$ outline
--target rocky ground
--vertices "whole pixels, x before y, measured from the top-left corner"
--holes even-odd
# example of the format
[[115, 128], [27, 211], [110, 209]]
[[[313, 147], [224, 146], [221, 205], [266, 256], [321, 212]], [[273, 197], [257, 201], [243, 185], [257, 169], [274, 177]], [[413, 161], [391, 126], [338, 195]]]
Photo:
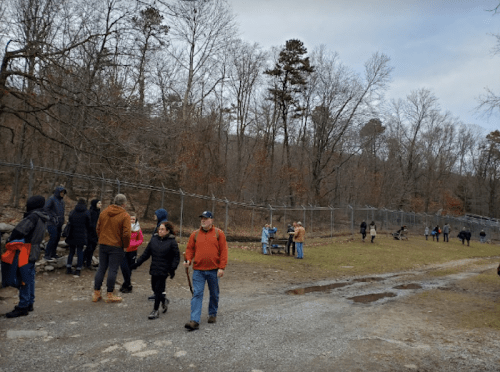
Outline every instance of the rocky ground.
[[[146, 299], [151, 293], [147, 262], [133, 274], [133, 293], [125, 294], [122, 304], [91, 303], [94, 271], [83, 271], [81, 278], [64, 274], [64, 269], [37, 273], [35, 310], [28, 316], [14, 319], [0, 318], [0, 371], [172, 371], [176, 370], [199, 371], [499, 371], [500, 332], [486, 329], [462, 329], [439, 314], [439, 309], [417, 306], [413, 299], [419, 294], [438, 288], [453, 290], [453, 283], [495, 267], [490, 263], [476, 265], [468, 272], [436, 277], [427, 274], [440, 266], [427, 267], [416, 271], [361, 278], [351, 277], [340, 280], [297, 282], [286, 273], [232, 262], [221, 282], [221, 299], [217, 324], [206, 324], [206, 302], [199, 331], [188, 332], [183, 325], [189, 320], [190, 294], [184, 269], [180, 267], [174, 280], [167, 280], [167, 290], [170, 303], [167, 313], [154, 320], [147, 319], [153, 304]], [[11, 288], [0, 289], [0, 315], [10, 311], [17, 302], [17, 292]], [[389, 293], [394, 297], [384, 297], [372, 302], [360, 296]], [[447, 267], [464, 263], [447, 263]]]

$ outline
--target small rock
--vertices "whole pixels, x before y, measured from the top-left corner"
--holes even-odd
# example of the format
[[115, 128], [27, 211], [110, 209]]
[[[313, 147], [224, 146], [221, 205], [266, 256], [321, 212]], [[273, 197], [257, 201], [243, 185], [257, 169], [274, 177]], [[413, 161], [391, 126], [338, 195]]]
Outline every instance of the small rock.
[[47, 272], [51, 272], [55, 270], [55, 267], [51, 265], [47, 265], [44, 270]]

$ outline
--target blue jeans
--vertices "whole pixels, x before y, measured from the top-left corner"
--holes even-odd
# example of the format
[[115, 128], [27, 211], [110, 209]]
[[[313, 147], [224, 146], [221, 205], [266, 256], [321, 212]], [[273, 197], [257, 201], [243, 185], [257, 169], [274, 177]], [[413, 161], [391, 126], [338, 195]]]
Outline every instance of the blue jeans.
[[447, 233], [443, 233], [443, 241], [445, 242], [449, 242], [449, 234]]
[[268, 255], [267, 250], [267, 243], [262, 243], [262, 253], [266, 255], [267, 253]]
[[50, 237], [45, 250], [45, 259], [49, 259], [55, 256], [56, 254], [57, 245], [58, 245], [61, 235], [61, 227], [53, 225], [48, 225], [47, 228], [48, 234], [49, 232]]
[[200, 323], [205, 282], [206, 281], [208, 285], [210, 296], [208, 311], [209, 316], [217, 316], [219, 297], [219, 281], [217, 275], [217, 269], [214, 270], [209, 270], [205, 271], [199, 270], [194, 270], [192, 276], [193, 292], [193, 296], [191, 300], [191, 320]]
[[297, 258], [303, 258], [303, 242], [297, 242], [295, 243], [296, 247], [297, 253]]
[[486, 237], [484, 236], [480, 236], [480, 241], [481, 243], [485, 243], [486, 241]]
[[125, 253], [122, 247], [116, 247], [100, 244], [99, 247], [99, 265], [98, 270], [95, 276], [95, 280], [94, 287], [95, 290], [100, 290], [103, 282], [105, 273], [108, 269], [107, 282], [107, 293], [113, 292], [119, 267], [123, 260]]
[[83, 266], [83, 245], [77, 245], [79, 246], [71, 245], [70, 244], [70, 248], [66, 267], [71, 268], [72, 266], [73, 259], [76, 249], [77, 255], [77, 263], [76, 270], [81, 270]]
[[28, 263], [29, 277], [29, 281], [20, 287], [19, 292], [19, 297], [20, 301], [19, 302], [18, 307], [25, 308], [34, 303], [35, 295], [35, 263]]

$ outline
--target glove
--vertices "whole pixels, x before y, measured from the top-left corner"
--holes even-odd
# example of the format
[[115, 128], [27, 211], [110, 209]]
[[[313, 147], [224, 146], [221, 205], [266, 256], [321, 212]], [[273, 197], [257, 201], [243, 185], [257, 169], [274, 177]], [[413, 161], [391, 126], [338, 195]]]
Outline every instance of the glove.
[[173, 279], [175, 276], [175, 271], [173, 270], [168, 274], [170, 274], [170, 278]]
[[497, 273], [500, 277], [500, 264], [497, 269]]
[[130, 270], [134, 270], [138, 268], [138, 264], [136, 263], [135, 263], [130, 266]]

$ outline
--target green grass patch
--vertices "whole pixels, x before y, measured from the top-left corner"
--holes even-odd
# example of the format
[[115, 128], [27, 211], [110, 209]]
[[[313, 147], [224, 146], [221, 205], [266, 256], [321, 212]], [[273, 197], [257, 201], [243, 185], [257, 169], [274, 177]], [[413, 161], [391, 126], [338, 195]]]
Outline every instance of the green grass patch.
[[[261, 254], [260, 244], [256, 243], [247, 244], [235, 243], [230, 244], [229, 260], [241, 263], [245, 263], [287, 271], [297, 276], [322, 277], [338, 277], [346, 275], [358, 275], [377, 274], [409, 270], [425, 265], [433, 264], [474, 257], [489, 257], [498, 255], [498, 246], [489, 244], [474, 244], [470, 247], [464, 246], [455, 238], [448, 243], [440, 242], [435, 242], [418, 237], [410, 237], [410, 241], [398, 241], [389, 236], [379, 234], [372, 245], [369, 241], [363, 244], [357, 235], [354, 239], [348, 236], [325, 239], [321, 238], [306, 240], [304, 247], [304, 260], [296, 260], [290, 256], [279, 255], [265, 256]], [[451, 269], [451, 271], [441, 270], [435, 273], [439, 276], [457, 272]]]

